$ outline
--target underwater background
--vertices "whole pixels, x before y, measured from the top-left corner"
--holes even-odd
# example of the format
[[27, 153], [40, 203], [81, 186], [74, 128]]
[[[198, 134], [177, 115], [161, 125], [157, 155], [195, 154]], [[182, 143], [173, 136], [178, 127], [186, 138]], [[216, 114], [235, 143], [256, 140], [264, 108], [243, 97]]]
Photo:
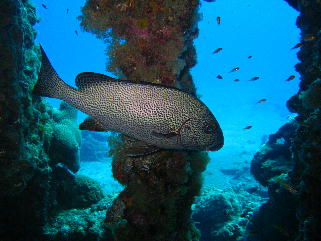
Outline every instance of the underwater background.
[[[229, 240], [260, 241], [281, 240], [321, 240], [319, 232], [320, 224], [320, 144], [321, 114], [320, 45], [321, 2], [317, 0], [296, 1], [230, 0], [203, 1], [193, 0], [152, 1], [136, 0], [120, 1], [98, 0], [32, 0], [5, 0], [0, 3], [1, 51], [0, 73], [1, 79], [0, 101], [1, 143], [0, 196], [1, 204], [0, 240], [149, 240], [153, 241], [190, 240], [212, 241]], [[82, 72], [96, 72], [119, 78], [150, 82], [179, 88], [200, 98], [214, 114], [222, 129], [225, 141], [223, 148], [215, 152], [165, 150], [136, 158], [129, 157], [124, 154], [130, 147], [125, 136], [114, 133], [79, 130], [78, 126], [87, 116], [59, 99], [39, 97], [33, 94], [33, 88], [37, 81], [41, 63], [39, 44], [43, 47], [57, 73], [68, 84], [75, 87], [75, 77]]]
[[[224, 148], [215, 153], [210, 153], [211, 160], [205, 173], [205, 183], [214, 184], [219, 188], [229, 184], [219, 170], [231, 168], [242, 169], [249, 166], [251, 159], [259, 147], [266, 141], [268, 135], [277, 131], [284, 123], [288, 122], [290, 113], [286, 107], [285, 103], [298, 89], [298, 78], [291, 81], [285, 81], [290, 75], [298, 76], [293, 66], [298, 62], [296, 55], [297, 50], [290, 49], [299, 42], [299, 30], [295, 25], [295, 20], [299, 13], [283, 1], [266, 3], [266, 1], [231, 1], [227, 3], [220, 1], [210, 3], [203, 1], [199, 11], [201, 16], [198, 25], [200, 33], [195, 42], [197, 57], [197, 64], [191, 71], [198, 93], [203, 101], [213, 112], [223, 129], [225, 140]], [[38, 10], [41, 21], [35, 27], [37, 31], [37, 41], [41, 43], [60, 77], [70, 85], [75, 86], [75, 76], [82, 72], [94, 72], [113, 75], [106, 71], [106, 57], [105, 53], [106, 45], [92, 34], [82, 31], [77, 18], [81, 13], [81, 9], [85, 1], [76, 1], [58, 1], [54, 2], [34, 1]], [[49, 98], [48, 102], [57, 107], [61, 101]], [[239, 66], [240, 70], [233, 73], [228, 73], [232, 69]], [[223, 20], [219, 26], [216, 20], [217, 15]], [[259, 75], [259, 80], [252, 82], [248, 80]], [[222, 48], [223, 52], [212, 54], [217, 48]], [[256, 104], [260, 99], [267, 99], [266, 103]], [[242, 129], [249, 125], [254, 127], [250, 130]], [[83, 120], [84, 116], [79, 114], [79, 123]], [[216, 78], [217, 75], [222, 75], [223, 79]], [[234, 82], [237, 78], [241, 82]], [[47, 9], [41, 5], [46, 4]]]

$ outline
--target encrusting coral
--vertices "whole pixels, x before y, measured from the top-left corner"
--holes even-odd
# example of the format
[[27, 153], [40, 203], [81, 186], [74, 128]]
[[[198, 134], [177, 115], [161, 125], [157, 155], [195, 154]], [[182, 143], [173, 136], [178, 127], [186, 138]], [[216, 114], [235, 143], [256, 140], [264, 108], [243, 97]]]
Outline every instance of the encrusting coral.
[[[297, 234], [297, 227], [298, 223], [295, 217], [295, 213], [294, 211], [297, 204], [297, 190], [294, 188], [288, 175], [295, 165], [290, 148], [292, 140], [298, 128], [298, 124], [295, 122], [290, 122], [281, 127], [275, 134], [269, 136], [267, 143], [265, 143], [255, 155], [251, 164], [251, 173], [260, 184], [268, 188], [268, 192], [270, 199], [261, 206], [258, 211], [254, 213], [253, 217], [247, 228], [247, 241], [262, 239], [267, 240], [271, 239], [282, 240], [293, 240]], [[264, 229], [260, 228], [263, 226], [265, 227]], [[283, 220], [289, 220], [286, 222]]]
[[321, 2], [317, 0], [309, 1], [292, 1], [293, 6], [301, 12], [297, 20], [297, 25], [301, 30], [302, 45], [301, 49], [298, 53], [298, 57], [301, 62], [296, 65], [296, 69], [301, 75], [300, 89], [298, 94], [292, 97], [288, 102], [288, 106], [290, 111], [298, 113], [296, 120], [299, 126], [293, 138], [291, 145], [291, 149], [295, 165], [293, 170], [289, 176], [290, 181], [294, 184], [294, 189], [298, 191], [298, 203], [296, 213], [296, 217], [299, 223], [297, 240], [321, 240], [320, 230], [321, 224], [321, 208], [320, 204], [321, 196], [320, 188], [321, 182], [321, 164], [320, 160], [321, 152], [321, 108], [320, 104], [321, 96], [320, 87], [321, 65], [321, 37], [320, 33], [321, 25]]
[[[75, 108], [64, 102], [61, 102], [60, 109], [53, 112], [53, 119], [55, 123], [53, 127], [53, 134], [49, 150], [49, 154], [51, 161], [50, 163], [53, 167], [59, 163], [66, 165], [71, 171], [75, 173], [79, 170], [80, 166], [79, 159], [79, 150], [81, 142], [81, 138], [80, 133], [77, 122], [77, 111]], [[61, 150], [58, 153], [57, 150]]]
[[[79, 169], [78, 156], [78, 150], [80, 143], [80, 134], [75, 122], [76, 112], [64, 103], [61, 106], [60, 110], [55, 110], [33, 94], [33, 88], [37, 80], [41, 62], [39, 46], [34, 43], [35, 31], [32, 26], [38, 21], [35, 9], [27, 0], [0, 0], [0, 7], [0, 128], [0, 241], [18, 241], [31, 240], [35, 241], [56, 240], [62, 241], [61, 237], [57, 231], [57, 239], [47, 236], [43, 229], [55, 217], [55, 213], [63, 208], [60, 202], [59, 192], [63, 188], [68, 189], [64, 182], [66, 176], [73, 182], [74, 204], [70, 199], [66, 201], [68, 207], [87, 207], [93, 203], [99, 201], [102, 197], [101, 191], [93, 181], [87, 178], [76, 178], [72, 181], [75, 172]], [[104, 229], [96, 227], [82, 233], [83, 240], [89, 240], [90, 235], [95, 241], [99, 235], [106, 240], [106, 236], [98, 234]], [[92, 224], [88, 221], [83, 227], [78, 227], [79, 230], [84, 230]], [[82, 213], [82, 218], [88, 217], [89, 213]], [[71, 240], [69, 236], [64, 236], [65, 240]], [[59, 175], [63, 173], [64, 179]], [[60, 224], [55, 222], [56, 227]], [[59, 226], [58, 230], [63, 230]], [[79, 238], [76, 233], [75, 237]]]
[[171, 86], [176, 85], [177, 78], [186, 64], [182, 57], [185, 48], [193, 49], [190, 42], [195, 36], [194, 24], [197, 17], [196, 11], [198, 3], [196, 0], [190, 1], [183, 0], [169, 1], [161, 1], [157, 0], [149, 1], [144, 0], [130, 1], [119, 1], [119, 2], [104, 0], [88, 0], [83, 10], [83, 14], [80, 19], [85, 30], [93, 33], [107, 41], [111, 41], [107, 54], [111, 59], [108, 65], [108, 69], [120, 77], [132, 80], [147, 81]]
[[47, 202], [49, 198], [50, 178], [51, 170], [48, 165], [49, 159], [45, 149], [51, 141], [44, 128], [50, 121], [50, 116], [46, 107], [40, 100], [33, 97], [32, 90], [37, 78], [37, 73], [40, 66], [38, 47], [34, 45], [35, 32], [32, 27], [37, 21], [35, 10], [27, 1], [13, 0], [2, 0], [0, 4], [0, 56], [0, 144], [0, 239], [6, 241], [13, 240], [17, 241], [36, 238], [41, 231], [41, 227], [47, 220], [47, 212], [51, 205]]
[[[247, 240], [245, 231], [257, 207], [264, 202], [265, 198], [263, 197], [259, 187], [250, 185], [242, 182], [232, 187], [221, 190], [211, 185], [207, 186], [202, 189], [202, 195], [198, 197], [194, 206], [193, 207], [193, 220], [195, 220], [197, 224], [196, 225], [202, 232], [201, 240], [206, 241], [232, 241]], [[247, 185], [248, 189], [244, 189]]]
[[92, 179], [88, 177], [82, 175], [78, 175], [71, 179], [66, 179], [61, 182], [60, 189], [58, 189], [58, 194], [57, 201], [59, 202], [59, 206], [64, 209], [77, 208], [87, 208], [101, 200], [104, 196], [99, 183]]

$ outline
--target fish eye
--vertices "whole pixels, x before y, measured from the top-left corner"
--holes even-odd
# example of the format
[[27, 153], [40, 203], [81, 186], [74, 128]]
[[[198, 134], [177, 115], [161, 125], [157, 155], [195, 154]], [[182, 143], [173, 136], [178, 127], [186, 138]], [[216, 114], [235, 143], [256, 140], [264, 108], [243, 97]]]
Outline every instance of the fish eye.
[[216, 127], [212, 124], [208, 124], [205, 129], [205, 133], [210, 134], [214, 132], [215, 128]]

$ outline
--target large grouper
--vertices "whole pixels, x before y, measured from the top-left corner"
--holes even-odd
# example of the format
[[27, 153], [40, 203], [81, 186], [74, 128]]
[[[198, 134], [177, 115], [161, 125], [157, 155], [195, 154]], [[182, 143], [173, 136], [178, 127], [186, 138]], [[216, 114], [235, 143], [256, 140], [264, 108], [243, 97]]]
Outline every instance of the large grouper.
[[34, 93], [41, 96], [57, 98], [66, 102], [90, 116], [80, 125], [80, 129], [84, 130], [101, 131], [114, 131], [119, 132], [129, 137], [144, 143], [149, 146], [159, 149], [194, 150], [203, 150], [214, 151], [218, 150], [223, 146], [224, 140], [222, 131], [216, 119], [206, 105], [192, 95], [176, 88], [144, 82], [137, 82], [126, 80], [120, 80], [101, 74], [89, 72], [80, 73], [76, 78], [76, 85], [78, 89], [72, 87], [66, 84], [56, 73], [42, 47], [41, 46], [42, 58], [42, 64], [37, 83], [34, 89]]

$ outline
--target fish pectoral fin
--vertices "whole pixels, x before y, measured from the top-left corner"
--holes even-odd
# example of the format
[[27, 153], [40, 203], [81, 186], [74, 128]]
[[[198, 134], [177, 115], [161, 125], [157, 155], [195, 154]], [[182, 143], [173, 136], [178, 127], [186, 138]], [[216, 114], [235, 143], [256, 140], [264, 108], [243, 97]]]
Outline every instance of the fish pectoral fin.
[[136, 149], [138, 148], [128, 149], [127, 156], [130, 157], [141, 157], [156, 153], [157, 152], [161, 150], [159, 147], [153, 146], [149, 146], [148, 148]]
[[114, 82], [118, 80], [102, 74], [91, 72], [84, 72], [79, 74], [78, 74], [75, 81], [76, 85], [79, 89], [84, 89], [93, 85], [101, 84], [105, 82]]
[[110, 131], [106, 129], [100, 122], [95, 119], [91, 117], [87, 117], [79, 126], [80, 131], [81, 130], [85, 130], [101, 132]]
[[152, 130], [152, 135], [156, 137], [163, 138], [170, 138], [174, 137], [178, 135], [178, 132], [174, 131], [171, 131], [167, 133], [161, 133], [153, 131]]
[[159, 147], [152, 145], [149, 144], [143, 141], [138, 140], [131, 137], [125, 136], [124, 137], [125, 151], [127, 156], [130, 157], [140, 157], [152, 154], [161, 150]]

